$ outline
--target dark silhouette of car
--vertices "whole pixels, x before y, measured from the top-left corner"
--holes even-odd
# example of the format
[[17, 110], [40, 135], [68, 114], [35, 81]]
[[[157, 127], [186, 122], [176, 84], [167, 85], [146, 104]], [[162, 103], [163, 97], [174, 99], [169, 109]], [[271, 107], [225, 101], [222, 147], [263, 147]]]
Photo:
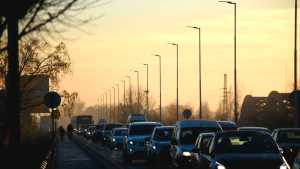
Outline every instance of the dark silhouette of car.
[[123, 143], [125, 138], [128, 134], [128, 128], [115, 128], [112, 130], [112, 134], [110, 138], [109, 139], [110, 144], [110, 148], [114, 150], [119, 150], [123, 148]]
[[129, 124], [128, 133], [127, 137], [125, 137], [124, 142], [123, 155], [123, 159], [125, 163], [131, 164], [133, 160], [138, 159], [144, 159], [145, 153], [145, 142], [147, 138], [150, 138], [155, 127], [162, 126], [162, 124], [157, 122], [135, 122]]
[[192, 158], [191, 158], [193, 147], [194, 149], [194, 144], [199, 134], [203, 133], [212, 132], [217, 132], [222, 131], [222, 129], [219, 124], [215, 121], [205, 120], [183, 120], [177, 122], [171, 142], [171, 146], [169, 151], [172, 165], [176, 168], [187, 168], [191, 166], [192, 164]]
[[271, 134], [272, 133], [268, 128], [262, 127], [239, 127], [238, 130], [241, 131], [254, 131], [265, 132]]
[[208, 145], [204, 144], [199, 147], [199, 168], [204, 169], [291, 169], [281, 153], [278, 146], [271, 136], [271, 135], [265, 132], [253, 131], [230, 131], [228, 132], [215, 133], [213, 137]]
[[195, 143], [192, 154], [193, 165], [194, 167], [192, 168], [200, 168], [200, 155], [199, 153], [201, 148], [204, 147], [208, 148], [211, 141], [214, 136], [214, 133], [202, 133], [201, 135], [200, 133]]
[[274, 139], [282, 150], [283, 150], [283, 153], [286, 159], [290, 165], [293, 165], [294, 160], [298, 154], [300, 149], [300, 129], [298, 128], [282, 128], [278, 129], [275, 129], [272, 134], [272, 135]]
[[218, 121], [218, 122], [221, 127], [223, 131], [229, 131], [233, 130], [234, 131], [238, 129], [238, 127], [235, 122], [229, 121]]
[[169, 149], [171, 144], [171, 140], [174, 128], [176, 127], [174, 126], [163, 126], [159, 127], [156, 127], [153, 132], [151, 138], [148, 138], [150, 139], [146, 141], [146, 156], [145, 158], [150, 165], [155, 164], [156, 161], [160, 161], [160, 163], [164, 162], [168, 162], [170, 158], [169, 157]]
[[109, 138], [110, 138], [112, 134], [112, 130], [115, 128], [119, 128], [123, 126], [121, 123], [107, 123], [109, 124], [105, 124], [102, 131], [102, 138], [101, 142], [103, 145], [107, 145], [105, 144], [109, 143]]

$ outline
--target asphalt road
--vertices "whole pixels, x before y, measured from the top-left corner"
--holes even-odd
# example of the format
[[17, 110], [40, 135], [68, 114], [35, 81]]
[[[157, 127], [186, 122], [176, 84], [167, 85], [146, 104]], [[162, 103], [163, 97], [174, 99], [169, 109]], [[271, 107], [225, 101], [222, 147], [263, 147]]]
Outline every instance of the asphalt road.
[[[95, 143], [90, 140], [86, 140], [85, 138], [79, 136], [74, 139], [74, 140], [83, 150], [88, 151], [90, 155], [95, 157], [96, 155], [95, 161], [96, 159], [98, 163], [102, 163], [105, 166], [110, 168], [111, 169], [146, 169], [153, 168], [153, 166], [146, 165], [145, 161], [141, 160], [137, 160], [132, 162], [134, 163], [129, 165], [124, 163], [123, 164], [122, 152], [120, 151], [116, 151], [112, 150], [105, 146], [101, 146], [99, 143]], [[155, 168], [162, 169], [167, 169], [171, 168], [170, 166], [162, 165], [157, 162], [157, 167]]]

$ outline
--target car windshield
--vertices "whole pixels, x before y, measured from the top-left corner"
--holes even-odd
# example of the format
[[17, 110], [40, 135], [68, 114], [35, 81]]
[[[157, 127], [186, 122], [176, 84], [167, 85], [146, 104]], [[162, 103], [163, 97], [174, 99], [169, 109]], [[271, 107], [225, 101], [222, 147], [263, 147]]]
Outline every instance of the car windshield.
[[278, 140], [276, 140], [280, 143], [300, 143], [300, 129], [299, 131], [297, 130], [288, 130], [284, 131], [280, 131], [278, 134]]
[[129, 134], [130, 135], [151, 135], [155, 127], [159, 125], [133, 125], [130, 127]]
[[157, 129], [155, 132], [153, 139], [157, 141], [170, 141], [172, 137], [172, 135], [173, 129], [169, 128], [171, 129]]
[[216, 127], [197, 127], [193, 128], [183, 128], [180, 135], [180, 143], [184, 145], [194, 144], [199, 134], [202, 133], [215, 132], [220, 131], [220, 128]]
[[218, 138], [217, 137], [216, 144], [216, 151], [214, 151], [218, 154], [248, 154], [258, 154], [265, 153], [263, 154], [270, 153], [279, 153], [278, 147], [276, 145], [271, 136], [254, 133], [242, 133], [244, 134], [239, 134], [225, 135]]
[[111, 125], [107, 125], [105, 129], [106, 130], [112, 130], [114, 128], [121, 127], [123, 125], [113, 124]]
[[128, 132], [127, 130], [115, 130], [113, 135], [116, 136], [126, 136]]

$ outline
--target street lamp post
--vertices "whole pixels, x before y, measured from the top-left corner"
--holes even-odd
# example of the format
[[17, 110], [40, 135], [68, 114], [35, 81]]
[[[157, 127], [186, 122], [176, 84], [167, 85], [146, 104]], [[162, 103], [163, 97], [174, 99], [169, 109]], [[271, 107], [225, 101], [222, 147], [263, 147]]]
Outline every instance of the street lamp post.
[[202, 57], [201, 42], [201, 29], [200, 27], [192, 26], [188, 26], [186, 27], [198, 30], [199, 34], [199, 118], [202, 119], [202, 114], [203, 116], [202, 109], [202, 60], [201, 62]]
[[237, 3], [230, 1], [220, 1], [218, 2], [224, 3], [231, 4], [229, 5], [234, 5], [234, 119], [237, 124], [238, 120], [238, 112], [237, 93]]
[[117, 103], [118, 107], [117, 105], [117, 112], [119, 116], [120, 110], [119, 106], [120, 104], [119, 92], [119, 88], [121, 86], [118, 84], [116, 84], [117, 88]]
[[106, 90], [105, 94], [106, 98], [105, 111], [105, 117], [108, 122], [108, 110], [109, 112], [108, 107], [108, 91]]
[[159, 58], [159, 72], [160, 76], [159, 74], [160, 79], [159, 77], [160, 81], [159, 79], [160, 91], [160, 100], [159, 98], [160, 102], [159, 110], [160, 112], [160, 122], [162, 122], [162, 78], [161, 73], [162, 75], [161, 66], [161, 56], [157, 54], [155, 56]]
[[177, 120], [179, 120], [179, 44], [175, 43], [168, 43], [171, 45], [176, 46], [176, 54], [177, 62], [176, 67], [177, 65], [177, 69], [176, 78], [177, 76], [176, 84], [177, 88], [176, 86], [176, 108], [177, 116]]
[[123, 91], [124, 89], [123, 94], [123, 105], [125, 108], [126, 102], [126, 81], [124, 80], [122, 80], [123, 86]]
[[111, 118], [111, 91], [112, 90], [108, 89], [109, 95], [109, 116], [108, 114], [109, 121], [113, 120]]
[[131, 76], [126, 76], [127, 79], [128, 77], [129, 83], [129, 101], [130, 111], [132, 114], [132, 95], [131, 82]]
[[140, 111], [139, 106], [140, 108], [140, 92], [139, 87], [140, 89], [139, 75], [139, 71], [135, 70], [133, 70], [137, 75], [137, 113], [141, 112]]
[[115, 103], [115, 95], [116, 91], [115, 93], [115, 87], [112, 87], [114, 95], [113, 100], [113, 111], [112, 118], [113, 122], [116, 118], [115, 119], [116, 113], [116, 112], [115, 109], [116, 111], [115, 106], [116, 108]]
[[142, 65], [146, 66], [146, 72], [147, 70], [146, 74], [147, 82], [147, 87], [145, 92], [146, 94], [146, 105], [147, 113], [145, 113], [146, 120], [149, 113], [149, 84], [148, 86], [149, 82], [149, 77], [148, 79], [149, 73], [149, 64], [144, 64]]

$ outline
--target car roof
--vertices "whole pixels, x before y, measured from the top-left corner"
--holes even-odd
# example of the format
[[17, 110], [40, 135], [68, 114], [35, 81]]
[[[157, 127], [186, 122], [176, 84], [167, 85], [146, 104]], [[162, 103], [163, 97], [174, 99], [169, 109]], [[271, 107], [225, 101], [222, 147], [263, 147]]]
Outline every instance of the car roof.
[[257, 129], [266, 130], [270, 130], [268, 128], [262, 127], [239, 127], [238, 129], [246, 130], [245, 129], [247, 130], [248, 129]]
[[263, 135], [267, 135], [271, 137], [268, 133], [255, 131], [226, 131], [224, 132], [220, 132], [216, 133], [216, 136], [223, 136], [230, 135], [228, 136], [232, 135], [245, 134], [254, 134]]
[[156, 129], [174, 129], [176, 127], [174, 126], [160, 126], [156, 127]]
[[142, 125], [163, 125], [161, 123], [157, 122], [134, 122], [129, 125], [132, 126], [135, 125], [133, 126]]
[[181, 120], [183, 121], [178, 121], [176, 124], [176, 126], [178, 126], [182, 128], [195, 127], [222, 127], [216, 122], [218, 121], [206, 120]]
[[117, 128], [112, 129], [114, 130], [127, 130], [129, 129], [124, 127], [121, 127]]

